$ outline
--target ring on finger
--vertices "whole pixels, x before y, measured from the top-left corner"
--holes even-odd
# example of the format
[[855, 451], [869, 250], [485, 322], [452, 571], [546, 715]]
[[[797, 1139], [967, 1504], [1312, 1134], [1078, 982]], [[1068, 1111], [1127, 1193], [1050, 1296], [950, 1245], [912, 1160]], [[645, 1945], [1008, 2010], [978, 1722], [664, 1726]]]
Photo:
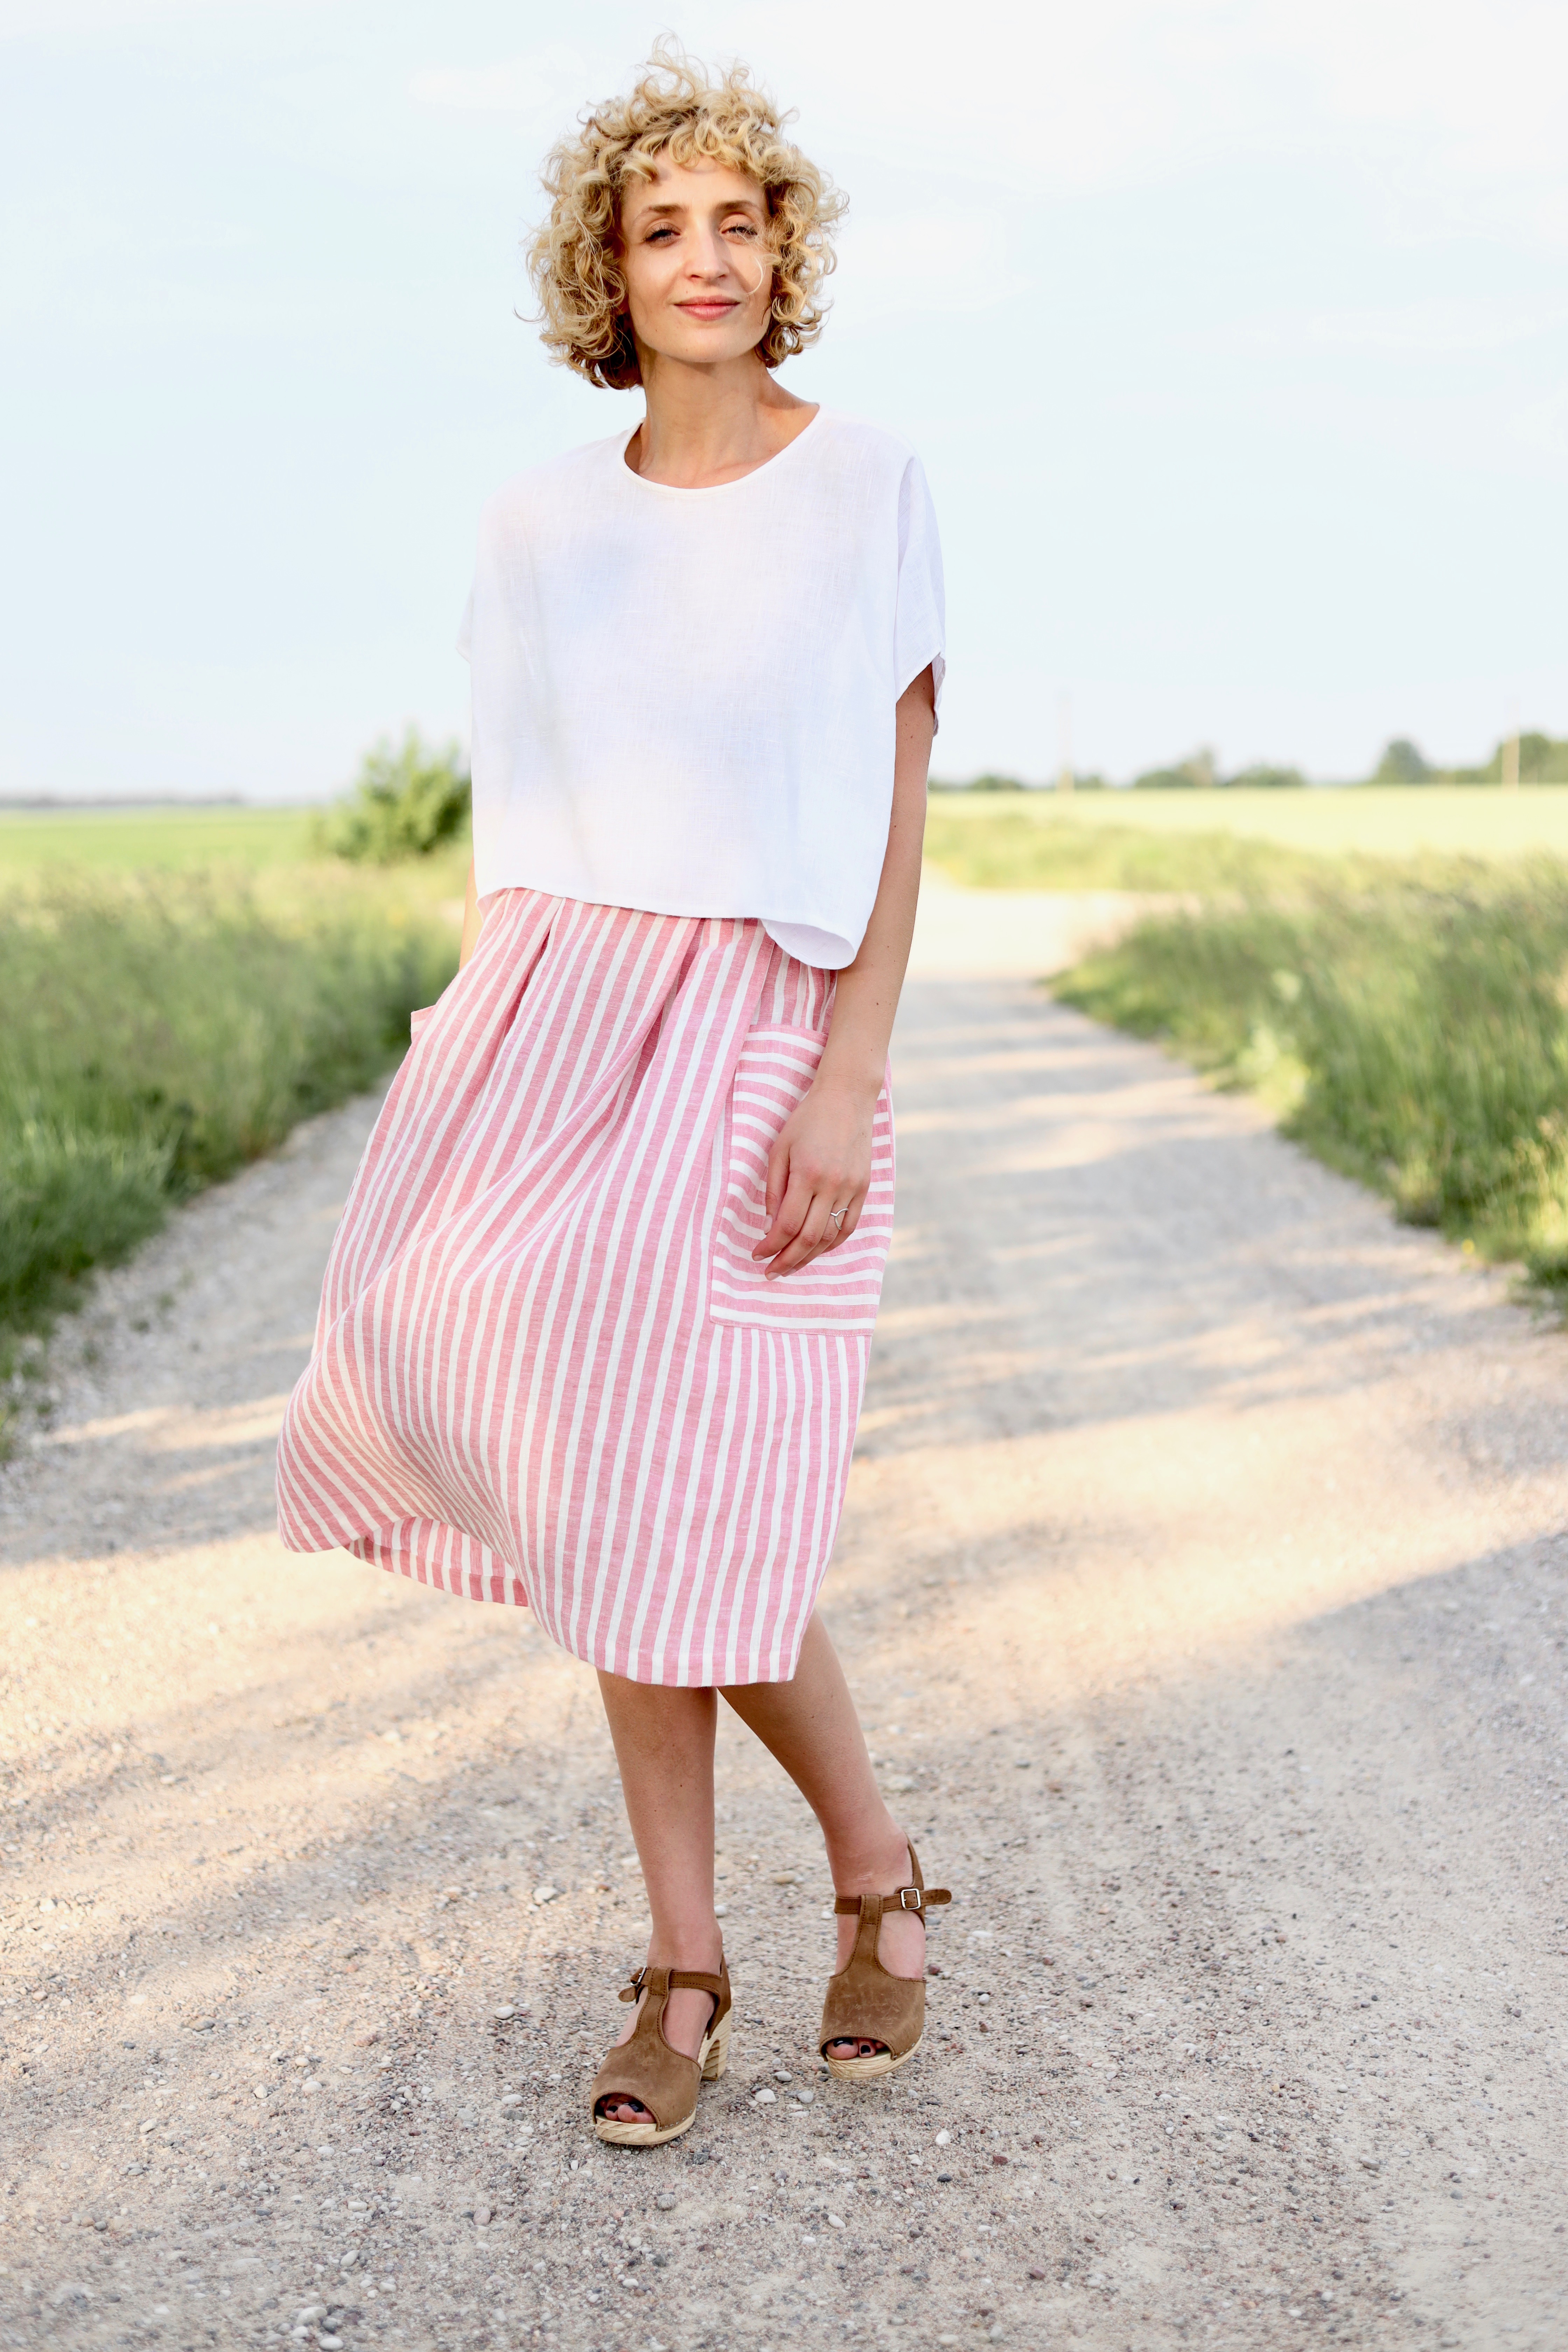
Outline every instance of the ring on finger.
[[829, 1211], [829, 1221], [833, 1227], [836, 1239], [841, 1233], [843, 1224], [847, 1213], [847, 1208]]

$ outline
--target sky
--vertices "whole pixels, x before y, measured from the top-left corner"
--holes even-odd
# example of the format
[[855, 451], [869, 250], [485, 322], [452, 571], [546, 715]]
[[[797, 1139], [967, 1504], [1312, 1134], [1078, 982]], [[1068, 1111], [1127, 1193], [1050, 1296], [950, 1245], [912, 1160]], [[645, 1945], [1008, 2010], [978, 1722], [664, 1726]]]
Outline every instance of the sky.
[[1478, 760], [1515, 723], [1568, 736], [1568, 11], [1559, 0], [979, 0], [686, 6], [667, 17], [607, 0], [587, 12], [511, 0], [7, 0], [0, 22], [0, 795], [323, 797], [384, 730], [465, 733], [468, 676], [453, 647], [482, 499], [515, 470], [635, 422], [639, 395], [594, 391], [547, 362], [531, 325], [520, 242], [540, 210], [539, 160], [585, 104], [624, 87], [661, 31], [712, 61], [740, 57], [797, 117], [794, 136], [850, 195], [827, 331], [784, 373], [792, 391], [887, 425], [921, 452], [938, 504], [948, 571], [951, 667], [934, 772], [1049, 778], [1064, 758], [1117, 780], [1210, 745], [1226, 771], [1268, 760], [1329, 781], [1364, 775], [1395, 733], [1445, 762]]

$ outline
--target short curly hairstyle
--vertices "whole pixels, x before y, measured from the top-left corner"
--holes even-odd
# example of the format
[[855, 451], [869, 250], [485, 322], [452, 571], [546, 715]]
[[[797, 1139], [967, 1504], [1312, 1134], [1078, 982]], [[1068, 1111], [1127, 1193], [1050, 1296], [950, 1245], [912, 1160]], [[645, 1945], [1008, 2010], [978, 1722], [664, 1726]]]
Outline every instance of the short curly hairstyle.
[[629, 180], [652, 178], [660, 155], [685, 165], [699, 158], [746, 172], [765, 194], [773, 260], [772, 313], [758, 354], [771, 370], [817, 338], [826, 315], [820, 289], [836, 264], [831, 238], [847, 203], [840, 191], [782, 133], [789, 121], [737, 62], [719, 79], [672, 45], [659, 43], [631, 94], [584, 111], [578, 134], [560, 140], [547, 158], [542, 177], [552, 208], [527, 247], [530, 273], [540, 302], [542, 340], [556, 360], [599, 386], [627, 389], [641, 382], [620, 259], [619, 218], [622, 197]]

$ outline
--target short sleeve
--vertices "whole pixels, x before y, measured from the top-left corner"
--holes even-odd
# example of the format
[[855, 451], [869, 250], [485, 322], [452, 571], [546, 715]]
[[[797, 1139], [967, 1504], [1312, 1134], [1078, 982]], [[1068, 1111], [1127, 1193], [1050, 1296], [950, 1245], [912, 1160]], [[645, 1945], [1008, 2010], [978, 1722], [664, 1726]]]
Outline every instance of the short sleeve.
[[900, 481], [899, 509], [899, 568], [895, 627], [896, 697], [931, 666], [938, 711], [945, 672], [945, 604], [941, 548], [934, 509], [925, 475], [918, 459], [910, 457]]

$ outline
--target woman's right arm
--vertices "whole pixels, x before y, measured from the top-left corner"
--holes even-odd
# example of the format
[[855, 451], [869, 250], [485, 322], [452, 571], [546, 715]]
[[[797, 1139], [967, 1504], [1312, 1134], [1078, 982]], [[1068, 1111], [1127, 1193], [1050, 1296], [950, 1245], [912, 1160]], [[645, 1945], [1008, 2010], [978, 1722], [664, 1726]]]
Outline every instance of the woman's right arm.
[[471, 859], [468, 877], [459, 956], [459, 970], [470, 958], [478, 943], [484, 919], [479, 907], [475, 862]]

